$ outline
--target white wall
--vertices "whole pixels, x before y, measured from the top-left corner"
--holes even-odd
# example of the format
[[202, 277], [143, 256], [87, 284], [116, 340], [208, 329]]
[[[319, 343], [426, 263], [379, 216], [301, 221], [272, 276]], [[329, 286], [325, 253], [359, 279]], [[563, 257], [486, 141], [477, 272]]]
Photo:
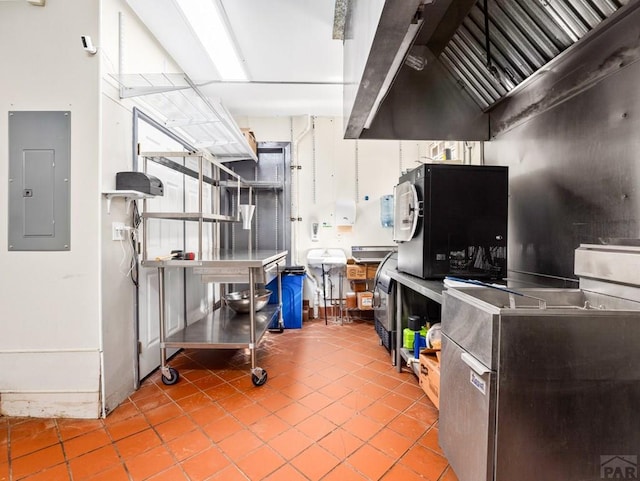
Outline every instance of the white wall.
[[[128, 8], [124, 0], [52, 0], [44, 7], [33, 7], [24, 2], [0, 2], [0, 57], [4, 61], [0, 81], [0, 145], [7, 145], [7, 112], [11, 110], [71, 110], [71, 250], [67, 252], [7, 252], [7, 196], [0, 196], [0, 237], [6, 241], [0, 252], [0, 373], [0, 412], [9, 415], [97, 417], [101, 410], [101, 395], [107, 412], [119, 404], [133, 389], [135, 357], [134, 314], [134, 291], [126, 273], [127, 255], [122, 253], [122, 244], [111, 240], [112, 221], [130, 222], [122, 201], [114, 201], [109, 215], [101, 191], [115, 188], [115, 172], [131, 169], [132, 101], [120, 101], [112, 74], [119, 70], [119, 12], [124, 23], [124, 73], [178, 72], [177, 68]], [[427, 143], [388, 141], [343, 141], [341, 118], [315, 118], [315, 130], [303, 136], [294, 152], [294, 161], [303, 167], [293, 184], [297, 195], [293, 213], [304, 220], [295, 224], [298, 231], [296, 246], [297, 262], [302, 263], [310, 247], [340, 247], [349, 255], [351, 245], [391, 244], [391, 232], [379, 224], [379, 197], [391, 193], [401, 170], [413, 167], [416, 161], [426, 157]], [[291, 141], [298, 138], [307, 124], [307, 118], [245, 118], [239, 123], [253, 128], [259, 141]], [[337, 230], [333, 218], [334, 201], [343, 198], [356, 200], [358, 219], [349, 233]], [[93, 57], [80, 48], [80, 35], [91, 35], [99, 50]], [[8, 161], [6, 148], [0, 150], [0, 185], [7, 185]], [[310, 241], [310, 223], [313, 218], [326, 223], [316, 244]], [[356, 178], [356, 146], [359, 170]], [[314, 155], [317, 169], [313, 174]]]
[[[292, 163], [301, 165], [303, 169], [294, 171], [292, 185], [292, 217], [301, 217], [302, 221], [293, 223], [293, 239], [294, 263], [305, 264], [308, 250], [314, 248], [341, 248], [348, 258], [354, 245], [375, 246], [394, 245], [391, 228], [382, 227], [380, 220], [380, 197], [392, 193], [401, 173], [414, 168], [420, 163], [433, 162], [431, 147], [436, 145], [439, 141], [343, 140], [342, 118], [316, 117], [237, 117], [239, 126], [253, 129], [258, 141], [279, 141], [292, 142]], [[480, 164], [480, 143], [446, 142], [446, 148], [454, 147], [453, 161]], [[337, 227], [334, 216], [336, 200], [347, 199], [356, 201], [356, 223], [350, 228]], [[311, 241], [311, 224], [315, 221], [321, 224], [318, 242]], [[313, 290], [306, 290], [305, 297], [313, 300]]]
[[[0, 278], [0, 372], [0, 412], [9, 415], [95, 417], [101, 414], [101, 400], [107, 412], [119, 404], [134, 388], [135, 341], [134, 336], [134, 289], [126, 274], [129, 260], [120, 243], [111, 240], [111, 222], [116, 221], [130, 222], [122, 201], [114, 200], [109, 215], [101, 191], [115, 188], [115, 173], [132, 167], [132, 101], [120, 101], [112, 74], [117, 73], [119, 61], [119, 11], [125, 28], [124, 73], [177, 72], [176, 66], [132, 13], [124, 0], [68, 0], [47, 2], [46, 7], [33, 7], [24, 2], [0, 2], [0, 57], [3, 61], [0, 91], [0, 145], [7, 145], [7, 111], [12, 110], [71, 110], [71, 250], [67, 252], [6, 252], [8, 198], [0, 196], [0, 238], [5, 239], [5, 247], [0, 250], [0, 264], [3, 274]], [[92, 57], [81, 49], [80, 35], [90, 35], [98, 49], [98, 54]], [[0, 149], [0, 184], [7, 185], [8, 164], [7, 149]]]
[[[314, 248], [340, 248], [349, 258], [352, 245], [381, 246], [394, 245], [391, 228], [382, 227], [380, 220], [380, 199], [383, 195], [392, 194], [401, 172], [417, 166], [417, 162], [425, 162], [430, 142], [355, 140], [343, 140], [342, 118], [325, 117], [280, 117], [274, 118], [238, 117], [237, 121], [241, 127], [252, 128], [258, 141], [292, 141], [292, 163], [302, 165], [302, 170], [295, 170], [292, 182], [292, 217], [301, 217], [302, 221], [293, 223], [293, 239], [294, 263], [305, 265], [308, 250]], [[336, 227], [335, 214], [335, 202], [342, 199], [353, 200], [356, 205], [356, 223], [350, 227]], [[320, 222], [319, 241], [311, 241], [311, 224], [315, 221]], [[307, 290], [304, 297], [313, 299], [313, 290]]]
[[47, 7], [34, 7], [25, 2], [0, 2], [0, 57], [2, 61], [0, 80], [0, 146], [0, 185], [6, 186], [8, 181], [8, 110], [71, 110], [71, 246], [68, 252], [7, 252], [7, 194], [0, 195], [0, 313], [0, 413], [12, 415], [97, 417], [100, 411], [100, 348], [99, 323], [100, 313], [98, 244], [100, 203], [99, 190], [99, 57], [88, 56], [80, 46], [80, 35], [90, 35], [97, 40], [99, 32], [98, 0], [47, 1]]
[[[120, 63], [119, 39], [121, 32], [123, 40], [122, 65], [124, 74], [180, 72], [175, 64], [140, 22], [124, 0], [101, 0], [101, 32], [99, 56], [102, 62], [102, 83], [101, 104], [102, 108], [101, 147], [102, 159], [101, 190], [114, 190], [116, 172], [132, 170], [133, 109], [138, 99], [121, 100], [114, 76], [117, 76]], [[128, 274], [131, 257], [129, 242], [112, 241], [112, 222], [121, 222], [132, 226], [131, 212], [126, 213], [124, 199], [113, 199], [110, 212], [107, 214], [107, 201], [103, 198], [100, 209], [101, 225], [100, 249], [101, 257], [102, 332], [104, 356], [104, 405], [107, 413], [119, 405], [134, 389], [136, 377], [137, 340], [135, 334], [135, 288]]]
[[[299, 147], [299, 162], [302, 166], [297, 192], [297, 213], [303, 220], [299, 224], [297, 243], [299, 262], [303, 262], [308, 249], [317, 247], [330, 248], [342, 248], [349, 257], [351, 245], [393, 245], [391, 229], [382, 227], [379, 218], [380, 196], [392, 193], [400, 173], [399, 160], [400, 142], [343, 140], [341, 118], [315, 118], [315, 150], [312, 132], [303, 138]], [[356, 222], [351, 228], [340, 229], [336, 226], [335, 205], [338, 200], [354, 201], [356, 205]], [[320, 223], [318, 242], [311, 242], [311, 224], [314, 220]], [[413, 148], [411, 153], [416, 161], [418, 148]]]
[[[303, 221], [294, 223], [299, 233], [295, 247], [298, 251], [297, 263], [304, 263], [307, 250], [318, 247], [329, 248], [342, 248], [348, 256], [352, 245], [393, 245], [392, 229], [383, 227], [380, 222], [380, 199], [382, 195], [392, 194], [401, 172], [412, 169], [422, 162], [431, 162], [430, 155], [431, 141], [352, 140], [343, 139], [342, 119], [327, 117], [269, 117], [237, 117], [239, 126], [253, 129], [258, 141], [293, 141], [292, 151], [293, 163], [302, 165], [302, 169], [294, 179], [292, 215], [302, 217]], [[357, 218], [351, 229], [337, 229], [334, 217], [335, 202], [340, 199], [348, 199], [356, 202]], [[316, 219], [321, 225], [319, 242], [311, 242], [311, 222]], [[455, 143], [457, 159], [462, 160], [463, 142]], [[473, 163], [478, 163], [479, 147], [474, 142]], [[311, 121], [312, 128], [299, 139]]]

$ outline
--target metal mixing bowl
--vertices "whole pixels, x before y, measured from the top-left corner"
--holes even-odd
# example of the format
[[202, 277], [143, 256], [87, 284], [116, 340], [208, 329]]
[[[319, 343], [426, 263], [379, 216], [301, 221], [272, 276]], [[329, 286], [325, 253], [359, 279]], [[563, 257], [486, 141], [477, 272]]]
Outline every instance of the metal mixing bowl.
[[[234, 292], [226, 294], [224, 297], [226, 304], [235, 311], [239, 313], [248, 313], [250, 310], [250, 290], [245, 290], [243, 291]], [[260, 311], [268, 302], [272, 291], [265, 289], [256, 289], [254, 292], [254, 305], [255, 311]]]

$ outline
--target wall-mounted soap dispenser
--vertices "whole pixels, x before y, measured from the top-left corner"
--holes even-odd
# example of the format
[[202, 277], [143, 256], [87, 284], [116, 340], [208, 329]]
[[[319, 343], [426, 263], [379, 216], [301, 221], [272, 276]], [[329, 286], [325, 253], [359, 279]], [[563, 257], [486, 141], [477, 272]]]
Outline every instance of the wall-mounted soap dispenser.
[[311, 226], [311, 241], [316, 242], [320, 241], [319, 240], [319, 222], [316, 221], [312, 221]]

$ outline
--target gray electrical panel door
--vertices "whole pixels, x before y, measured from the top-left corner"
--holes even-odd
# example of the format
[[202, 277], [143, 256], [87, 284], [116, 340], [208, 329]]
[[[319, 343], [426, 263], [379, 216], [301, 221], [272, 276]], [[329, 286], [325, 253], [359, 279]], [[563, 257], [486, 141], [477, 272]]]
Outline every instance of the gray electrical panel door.
[[9, 113], [9, 203], [8, 247], [10, 251], [49, 251], [70, 249], [70, 111], [15, 111]]

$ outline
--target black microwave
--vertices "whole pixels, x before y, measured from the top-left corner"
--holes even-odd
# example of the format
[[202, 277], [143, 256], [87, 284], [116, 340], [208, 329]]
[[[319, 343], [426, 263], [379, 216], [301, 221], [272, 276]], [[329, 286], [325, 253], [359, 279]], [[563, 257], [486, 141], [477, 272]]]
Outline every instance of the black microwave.
[[435, 279], [447, 276], [492, 280], [505, 278], [507, 266], [508, 167], [444, 164], [432, 164], [422, 165], [402, 175], [395, 189], [394, 224], [394, 239], [398, 244], [398, 270], [425, 279]]

